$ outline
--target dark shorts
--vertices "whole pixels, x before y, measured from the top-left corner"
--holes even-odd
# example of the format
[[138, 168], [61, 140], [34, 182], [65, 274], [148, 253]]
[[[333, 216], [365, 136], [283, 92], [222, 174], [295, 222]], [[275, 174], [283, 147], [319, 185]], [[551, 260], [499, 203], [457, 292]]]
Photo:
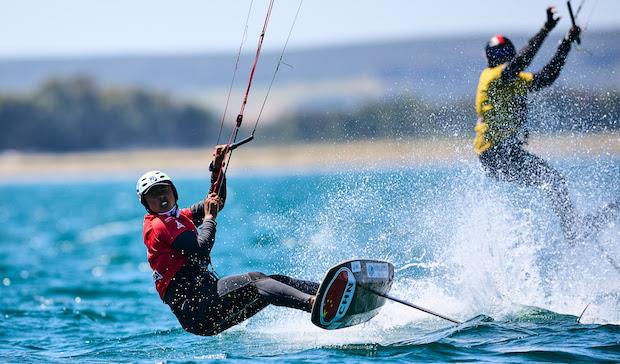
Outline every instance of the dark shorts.
[[514, 182], [526, 186], [541, 186], [546, 184], [557, 187], [564, 184], [564, 180], [560, 173], [550, 166], [546, 161], [524, 149], [519, 141], [503, 141], [494, 146], [482, 153], [479, 157], [481, 163], [486, 172], [491, 176], [501, 181]]
[[489, 175], [501, 181], [513, 182], [525, 186], [534, 186], [542, 189], [547, 195], [555, 212], [559, 219], [566, 240], [570, 243], [574, 243], [578, 240], [583, 240], [597, 232], [609, 222], [620, 214], [620, 199], [606, 206], [593, 214], [587, 215], [579, 218], [569, 196], [568, 188], [564, 177], [541, 158], [530, 153], [523, 148], [521, 143], [515, 140], [507, 140], [501, 142], [484, 152], [479, 156], [482, 166]]
[[541, 158], [528, 152], [517, 140], [505, 140], [485, 151], [479, 156], [482, 166], [488, 174], [498, 180], [515, 183], [525, 186], [533, 186], [539, 188], [546, 193], [556, 214], [559, 218], [561, 227], [567, 241], [572, 242], [576, 240], [576, 216], [574, 207], [570, 199], [566, 182], [562, 175]]

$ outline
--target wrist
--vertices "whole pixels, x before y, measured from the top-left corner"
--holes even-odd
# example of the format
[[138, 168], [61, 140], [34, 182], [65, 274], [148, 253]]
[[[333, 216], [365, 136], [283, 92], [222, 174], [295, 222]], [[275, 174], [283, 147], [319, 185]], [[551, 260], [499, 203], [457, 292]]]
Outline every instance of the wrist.
[[566, 37], [562, 38], [562, 40], [560, 42], [560, 47], [569, 47], [569, 49], [572, 43], [572, 39], [571, 41], [570, 36], [567, 35]]
[[214, 163], [212, 160], [209, 165], [208, 170], [211, 172], [219, 172], [219, 169], [216, 169], [214, 165]]

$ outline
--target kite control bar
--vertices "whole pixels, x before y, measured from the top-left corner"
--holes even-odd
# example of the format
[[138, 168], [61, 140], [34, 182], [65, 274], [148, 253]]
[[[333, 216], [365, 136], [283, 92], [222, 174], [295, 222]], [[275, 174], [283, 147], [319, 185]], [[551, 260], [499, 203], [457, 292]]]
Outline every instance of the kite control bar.
[[234, 143], [229, 146], [228, 150], [230, 151], [234, 150], [238, 147], [249, 142], [253, 140], [254, 136], [254, 134], [251, 134], [250, 136]]
[[[572, 8], [570, 1], [567, 1], [567, 5], [573, 27], [577, 27], [574, 14]], [[579, 46], [581, 42], [580, 37], [578, 37], [576, 38], [576, 42]]]

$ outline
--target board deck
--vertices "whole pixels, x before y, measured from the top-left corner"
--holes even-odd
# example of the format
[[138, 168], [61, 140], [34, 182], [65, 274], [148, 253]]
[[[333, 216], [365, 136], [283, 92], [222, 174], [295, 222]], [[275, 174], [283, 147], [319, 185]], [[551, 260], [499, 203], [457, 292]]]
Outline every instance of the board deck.
[[324, 329], [332, 330], [356, 325], [368, 321], [379, 313], [380, 309], [385, 303], [386, 298], [378, 296], [375, 292], [387, 294], [391, 288], [394, 275], [394, 266], [388, 262], [376, 260], [360, 260], [345, 261], [329, 269], [320, 285], [312, 311], [311, 318], [313, 324]]

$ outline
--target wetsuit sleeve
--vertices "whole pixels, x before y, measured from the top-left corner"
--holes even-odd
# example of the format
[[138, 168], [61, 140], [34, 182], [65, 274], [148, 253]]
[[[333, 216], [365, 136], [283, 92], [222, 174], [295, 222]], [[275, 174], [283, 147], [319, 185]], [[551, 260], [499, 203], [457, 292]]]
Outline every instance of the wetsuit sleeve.
[[529, 66], [549, 32], [544, 26], [539, 32], [530, 39], [524, 48], [520, 50], [516, 56], [512, 59], [504, 69], [501, 76], [502, 81], [512, 81], [517, 77], [519, 73]]
[[[222, 207], [220, 208], [220, 212], [224, 207], [227, 194], [226, 183], [226, 177], [225, 173], [222, 173], [222, 178], [221, 185], [219, 189], [219, 197], [221, 198], [222, 202]], [[217, 181], [218, 176], [220, 171], [213, 168], [213, 164], [211, 163], [210, 167], [209, 165], [209, 169], [211, 172], [211, 181], [209, 191], [209, 193], [212, 193], [214, 189], [214, 186]]]
[[544, 66], [542, 70], [534, 75], [534, 79], [532, 83], [531, 90], [536, 91], [551, 85], [559, 76], [560, 72], [564, 65], [569, 52], [571, 48], [571, 43], [568, 39], [563, 39], [560, 44], [555, 54], [548, 64]]
[[209, 257], [215, 241], [216, 227], [215, 221], [211, 220], [205, 220], [198, 236], [195, 235], [193, 231], [189, 230], [182, 233], [176, 237], [171, 246], [185, 255], [192, 255], [200, 257]]
[[196, 226], [200, 226], [203, 224], [204, 214], [204, 201], [199, 201], [190, 206], [189, 208], [191, 212], [192, 216], [192, 221]]

